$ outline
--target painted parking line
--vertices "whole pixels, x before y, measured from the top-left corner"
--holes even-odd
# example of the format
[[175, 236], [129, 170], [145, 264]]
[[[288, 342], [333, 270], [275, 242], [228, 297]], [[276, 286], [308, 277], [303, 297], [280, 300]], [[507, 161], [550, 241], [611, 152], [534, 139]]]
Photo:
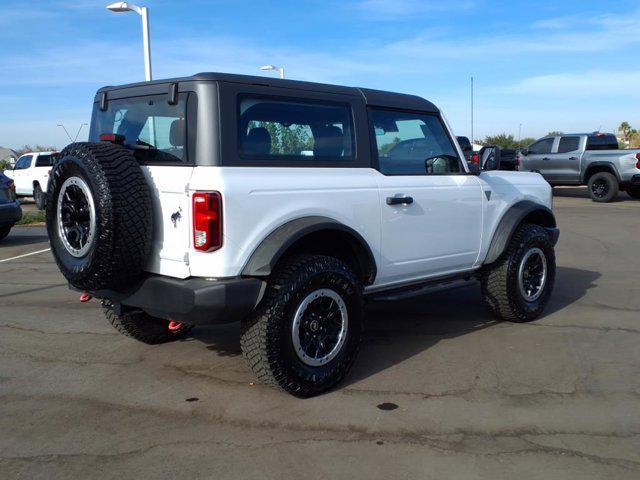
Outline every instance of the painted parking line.
[[52, 250], [49, 248], [46, 249], [40, 250], [33, 252], [13, 257], [5, 259], [0, 260], [0, 263], [2, 263], [22, 258], [42, 253]]

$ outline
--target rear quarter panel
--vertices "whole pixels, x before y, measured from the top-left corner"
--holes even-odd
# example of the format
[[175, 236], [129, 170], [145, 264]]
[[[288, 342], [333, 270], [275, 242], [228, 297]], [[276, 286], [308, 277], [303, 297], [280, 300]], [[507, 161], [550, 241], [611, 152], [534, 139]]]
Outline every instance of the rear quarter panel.
[[219, 191], [223, 198], [223, 247], [218, 251], [205, 253], [190, 249], [190, 269], [193, 276], [221, 278], [239, 275], [252, 253], [271, 232], [289, 221], [308, 216], [324, 216], [335, 220], [354, 229], [367, 240], [378, 265], [380, 253], [380, 215], [377, 185], [371, 169], [363, 168], [324, 168], [196, 167], [190, 185], [190, 191]]
[[640, 174], [640, 170], [635, 167], [638, 161], [636, 154], [640, 153], [640, 150], [619, 150], [585, 151], [583, 158], [583, 177], [590, 165], [601, 163], [610, 164], [616, 169], [618, 177], [622, 181], [629, 181], [633, 175]]

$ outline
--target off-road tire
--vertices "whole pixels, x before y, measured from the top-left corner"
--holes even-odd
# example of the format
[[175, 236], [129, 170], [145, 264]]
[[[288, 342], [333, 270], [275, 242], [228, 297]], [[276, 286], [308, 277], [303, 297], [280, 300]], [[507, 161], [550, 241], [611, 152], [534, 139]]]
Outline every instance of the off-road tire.
[[[53, 169], [47, 194], [46, 207], [47, 228], [55, 260], [66, 279], [74, 286], [82, 290], [93, 291], [104, 289], [121, 289], [135, 282], [141, 274], [149, 255], [152, 237], [152, 207], [150, 190], [139, 164], [130, 151], [120, 146], [104, 142], [96, 143], [74, 143], [65, 148]], [[96, 232], [89, 250], [85, 255], [79, 258], [70, 254], [62, 242], [57, 222], [57, 202], [63, 183], [71, 177], [78, 177], [88, 185], [92, 195], [96, 213]]]
[[36, 206], [39, 210], [43, 210], [45, 209], [46, 201], [46, 197], [42, 190], [41, 186], [37, 183], [34, 188], [33, 195], [33, 196]]
[[[362, 330], [363, 312], [362, 286], [358, 278], [350, 268], [338, 259], [329, 256], [315, 255], [296, 255], [282, 261], [276, 268], [269, 280], [264, 297], [254, 312], [241, 323], [241, 346], [243, 354], [252, 371], [261, 382], [277, 387], [297, 397], [304, 398], [320, 394], [332, 388], [346, 376], [353, 364], [359, 350]], [[337, 293], [346, 305], [348, 316], [347, 338], [336, 356], [324, 365], [313, 367], [302, 362], [294, 350], [291, 331], [296, 308], [308, 294], [319, 288], [330, 289]]]
[[[611, 202], [613, 200], [618, 196], [619, 190], [619, 186], [617, 178], [612, 173], [606, 172], [600, 172], [590, 176], [588, 183], [589, 195], [594, 202], [603, 203]], [[598, 182], [604, 182], [606, 186], [606, 192], [602, 195], [596, 195], [594, 192], [594, 185]]]
[[13, 227], [10, 226], [6, 227], [1, 227], [0, 230], [0, 241], [1, 241], [8, 236], [12, 228]]
[[193, 327], [192, 325], [182, 324], [178, 330], [169, 330], [169, 321], [153, 317], [141, 311], [129, 312], [124, 312], [119, 315], [114, 311], [112, 303], [106, 300], [102, 302], [103, 313], [109, 322], [116, 330], [124, 335], [144, 343], [152, 345], [165, 343], [185, 338], [189, 334]]
[[[515, 232], [506, 250], [496, 262], [483, 268], [480, 275], [481, 291], [484, 302], [490, 311], [502, 320], [514, 322], [527, 322], [536, 319], [543, 311], [549, 299], [553, 289], [556, 269], [554, 247], [545, 229], [537, 225], [523, 224]], [[547, 264], [547, 277], [543, 292], [534, 302], [528, 302], [520, 291], [518, 280], [518, 271], [520, 263], [527, 252], [533, 248], [539, 248], [544, 254]]]
[[628, 186], [626, 190], [627, 194], [631, 197], [635, 199], [640, 199], [640, 186]]

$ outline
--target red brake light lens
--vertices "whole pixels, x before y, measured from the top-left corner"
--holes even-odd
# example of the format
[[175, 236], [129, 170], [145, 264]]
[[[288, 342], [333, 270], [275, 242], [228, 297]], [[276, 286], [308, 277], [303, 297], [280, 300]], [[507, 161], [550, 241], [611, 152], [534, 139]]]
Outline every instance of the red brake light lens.
[[15, 191], [15, 183], [13, 181], [9, 181], [7, 185], [10, 190]]
[[219, 192], [196, 192], [193, 196], [193, 243], [196, 250], [208, 252], [221, 248], [222, 244], [222, 198]]
[[478, 164], [478, 154], [476, 153], [475, 152], [472, 156], [472, 161], [475, 166], [479, 165]]
[[110, 133], [105, 133], [107, 134], [100, 134], [99, 136], [99, 140], [105, 142], [109, 142], [117, 144], [123, 145], [125, 141], [125, 137], [122, 135]]
[[640, 153], [638, 153], [635, 155], [637, 160], [636, 167], [638, 169], [640, 169]]

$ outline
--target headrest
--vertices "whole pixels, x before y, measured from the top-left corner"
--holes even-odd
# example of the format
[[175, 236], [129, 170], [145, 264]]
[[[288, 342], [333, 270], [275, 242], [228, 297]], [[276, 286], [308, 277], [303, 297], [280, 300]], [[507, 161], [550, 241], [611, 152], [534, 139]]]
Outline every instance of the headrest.
[[174, 147], [180, 147], [184, 146], [185, 140], [184, 121], [181, 119], [176, 119], [171, 123], [169, 135], [169, 140], [170, 144]]
[[271, 151], [271, 136], [268, 130], [263, 127], [254, 127], [249, 132], [244, 139], [243, 144], [243, 152], [251, 155], [268, 155]]
[[334, 126], [325, 126], [317, 129], [314, 136], [314, 155], [318, 156], [333, 157], [337, 157], [341, 156], [344, 148], [344, 138], [342, 130], [338, 127]]

